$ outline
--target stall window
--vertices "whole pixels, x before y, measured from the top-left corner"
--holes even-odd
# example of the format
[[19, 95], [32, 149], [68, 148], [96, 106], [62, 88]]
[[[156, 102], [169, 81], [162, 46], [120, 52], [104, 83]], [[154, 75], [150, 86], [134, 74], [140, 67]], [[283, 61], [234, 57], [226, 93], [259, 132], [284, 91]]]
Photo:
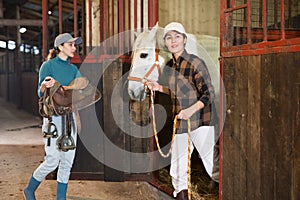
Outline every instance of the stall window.
[[[300, 1], [296, 0], [228, 0], [226, 1], [221, 1], [221, 47], [223, 52], [234, 52], [239, 51], [239, 53], [247, 54], [251, 54], [249, 51], [256, 54], [274, 52], [274, 47], [285, 46], [286, 51], [299, 51], [300, 41]], [[287, 46], [292, 47], [287, 50]], [[261, 50], [256, 52], [252, 50]]]

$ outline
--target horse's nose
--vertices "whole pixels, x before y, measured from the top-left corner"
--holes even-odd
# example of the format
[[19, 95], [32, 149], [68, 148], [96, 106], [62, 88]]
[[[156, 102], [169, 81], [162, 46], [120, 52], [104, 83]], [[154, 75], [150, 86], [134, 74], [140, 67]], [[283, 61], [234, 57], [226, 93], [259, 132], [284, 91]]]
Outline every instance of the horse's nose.
[[128, 88], [128, 93], [131, 99], [134, 99], [134, 94], [133, 90], [129, 89]]
[[143, 101], [146, 97], [146, 92], [143, 90], [134, 90], [128, 89], [128, 93], [131, 99], [134, 100], [139, 101]]

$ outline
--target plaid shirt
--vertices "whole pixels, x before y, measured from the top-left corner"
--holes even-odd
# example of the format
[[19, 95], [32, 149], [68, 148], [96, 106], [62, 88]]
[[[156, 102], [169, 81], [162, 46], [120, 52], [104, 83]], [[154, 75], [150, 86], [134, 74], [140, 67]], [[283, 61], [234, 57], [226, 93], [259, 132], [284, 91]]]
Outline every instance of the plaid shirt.
[[[176, 61], [174, 57], [167, 64], [164, 69], [159, 81], [164, 87], [164, 93], [168, 93], [171, 97], [172, 101], [172, 106], [173, 118], [183, 109], [185, 109], [196, 103], [199, 99], [204, 105], [204, 108], [196, 112], [190, 117], [191, 125], [191, 131], [201, 126], [206, 125], [211, 125], [213, 119], [212, 114], [212, 108], [214, 97], [214, 90], [208, 70], [203, 60], [196, 56], [188, 53], [185, 50], [182, 55]], [[187, 120], [177, 120], [177, 133], [187, 133], [188, 128], [187, 124]]]

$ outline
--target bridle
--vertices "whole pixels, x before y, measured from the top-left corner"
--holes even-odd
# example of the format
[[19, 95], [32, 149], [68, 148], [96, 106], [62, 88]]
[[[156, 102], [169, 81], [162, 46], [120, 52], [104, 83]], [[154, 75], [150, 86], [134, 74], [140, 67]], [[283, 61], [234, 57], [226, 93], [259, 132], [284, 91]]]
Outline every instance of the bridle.
[[142, 83], [145, 85], [145, 84], [148, 80], [148, 78], [154, 70], [156, 68], [157, 68], [159, 75], [160, 73], [160, 69], [161, 71], [159, 60], [159, 50], [157, 47], [155, 50], [155, 61], [154, 63], [144, 76], [143, 78], [129, 76], [128, 79], [130, 81], [134, 81]]

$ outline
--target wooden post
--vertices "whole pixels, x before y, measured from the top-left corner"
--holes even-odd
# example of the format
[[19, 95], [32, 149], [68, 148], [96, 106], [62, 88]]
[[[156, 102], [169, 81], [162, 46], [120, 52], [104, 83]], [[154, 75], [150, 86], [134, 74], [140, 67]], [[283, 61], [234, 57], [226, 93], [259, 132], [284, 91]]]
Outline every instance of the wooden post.
[[[103, 113], [104, 131], [106, 136], [113, 144], [104, 143], [104, 163], [111, 163], [115, 166], [124, 166], [124, 155], [115, 155], [114, 150], [112, 149], [116, 148], [125, 149], [125, 134], [121, 132], [121, 131], [115, 121], [112, 112], [112, 106], [117, 106], [119, 111], [123, 113], [123, 106], [122, 99], [114, 99], [114, 102], [112, 102], [112, 93], [115, 86], [122, 76], [122, 63], [117, 60], [103, 59], [103, 68], [105, 71], [103, 74]], [[124, 172], [114, 169], [108, 166], [104, 166], [104, 181], [124, 181]]]
[[43, 59], [45, 60], [47, 56], [48, 52], [47, 50], [48, 48], [48, 43], [47, 38], [48, 40], [48, 25], [47, 27], [48, 23], [48, 0], [43, 0], [42, 3], [42, 17], [43, 27], [42, 25], [43, 38], [42, 43], [43, 41]]
[[58, 2], [59, 16], [59, 33], [61, 34], [63, 31], [63, 27], [62, 29], [63, 21], [62, 23], [63, 19], [62, 6], [62, 0], [59, 0]]

